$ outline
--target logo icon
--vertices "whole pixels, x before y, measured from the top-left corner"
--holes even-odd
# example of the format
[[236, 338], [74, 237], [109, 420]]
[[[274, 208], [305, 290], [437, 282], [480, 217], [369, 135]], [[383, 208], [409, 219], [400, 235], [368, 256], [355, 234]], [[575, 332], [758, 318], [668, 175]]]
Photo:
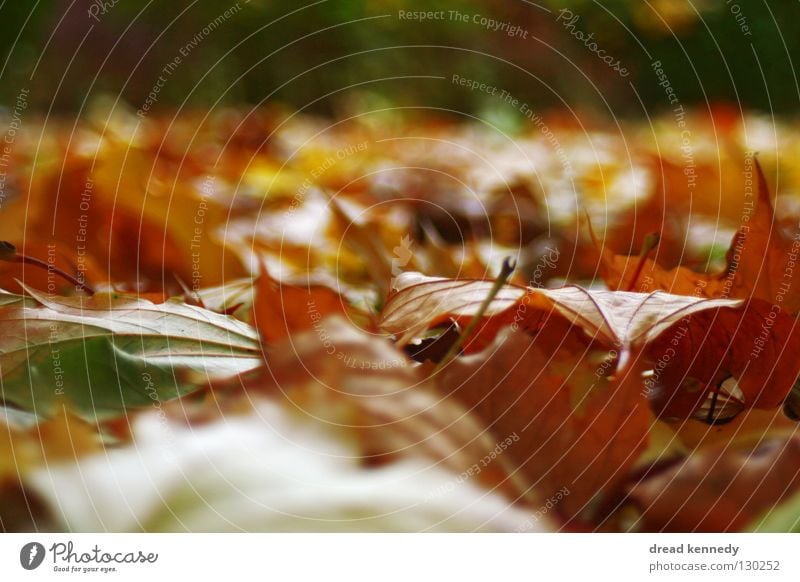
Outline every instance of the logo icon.
[[45, 557], [45, 549], [43, 545], [37, 542], [29, 542], [23, 546], [20, 552], [20, 562], [23, 568], [27, 570], [33, 570], [40, 566]]
[[392, 276], [397, 277], [403, 272], [403, 268], [409, 263], [413, 255], [411, 248], [413, 243], [409, 235], [405, 235], [401, 240], [399, 246], [394, 247], [393, 252], [395, 256], [391, 261], [391, 266]]

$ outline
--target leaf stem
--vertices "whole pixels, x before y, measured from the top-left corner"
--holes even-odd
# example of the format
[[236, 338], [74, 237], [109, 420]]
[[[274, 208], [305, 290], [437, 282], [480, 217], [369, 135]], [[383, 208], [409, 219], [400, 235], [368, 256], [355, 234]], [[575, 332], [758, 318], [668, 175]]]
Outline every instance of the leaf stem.
[[13, 263], [25, 264], [46, 270], [48, 273], [52, 272], [58, 275], [72, 284], [77, 288], [89, 295], [94, 295], [95, 291], [92, 287], [80, 281], [73, 276], [57, 267], [53, 264], [47, 263], [37, 258], [22, 254], [17, 252], [16, 248], [13, 244], [6, 241], [0, 241], [0, 260]]
[[712, 392], [711, 402], [709, 410], [707, 414], [706, 422], [709, 424], [713, 424], [715, 417], [715, 412], [719, 396], [719, 391], [715, 389]]
[[516, 264], [511, 257], [506, 257], [503, 262], [500, 272], [494, 282], [492, 287], [468, 325], [463, 331], [434, 369], [433, 374], [438, 372], [450, 361], [456, 356], [465, 342], [472, 334], [481, 319], [491, 303], [508, 280], [516, 268]]
[[626, 290], [627, 291], [633, 291], [644, 267], [649, 254], [658, 244], [660, 240], [660, 235], [657, 233], [651, 233], [646, 235], [640, 252], [638, 262], [632, 278]]

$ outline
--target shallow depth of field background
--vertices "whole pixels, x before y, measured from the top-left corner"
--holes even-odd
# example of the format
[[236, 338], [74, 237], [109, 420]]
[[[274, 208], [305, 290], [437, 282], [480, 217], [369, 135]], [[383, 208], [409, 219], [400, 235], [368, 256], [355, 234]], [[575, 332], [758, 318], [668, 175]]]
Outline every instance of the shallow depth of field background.
[[[163, 69], [202, 29], [232, 7], [237, 11], [196, 44], [160, 90], [156, 108], [277, 101], [299, 109], [338, 115], [367, 105], [439, 107], [485, 115], [498, 107], [487, 95], [453, 88], [446, 80], [398, 80], [400, 76], [451, 76], [455, 71], [500, 87], [538, 108], [571, 108], [600, 117], [634, 118], [654, 113], [668, 104], [650, 65], [660, 59], [682, 104], [704, 107], [721, 103], [768, 112], [793, 113], [800, 98], [795, 70], [800, 51], [800, 39], [793, 28], [800, 14], [798, 3], [755, 0], [539, 1], [395, 0], [333, 0], [311, 2], [252, 0], [248, 2], [169, 0], [136, 1], [44, 0], [37, 2], [4, 2], [0, 7], [0, 47], [2, 55], [0, 102], [11, 103], [21, 87], [30, 87], [30, 106], [47, 112], [79, 112], [98, 94], [118, 95], [136, 110], [145, 102]], [[421, 22], [399, 20], [398, 10], [451, 10], [517, 25], [527, 32], [527, 38], [488, 29], [479, 23], [450, 19]], [[575, 28], [593, 34], [597, 44], [624, 64], [631, 76], [622, 80], [555, 20], [564, 7], [581, 17]], [[512, 127], [520, 120], [506, 113], [505, 125]]]

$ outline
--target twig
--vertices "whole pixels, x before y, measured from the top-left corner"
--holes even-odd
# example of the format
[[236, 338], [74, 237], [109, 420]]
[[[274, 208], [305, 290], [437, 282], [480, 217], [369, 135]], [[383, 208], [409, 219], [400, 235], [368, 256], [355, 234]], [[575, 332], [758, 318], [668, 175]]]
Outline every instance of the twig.
[[651, 233], [646, 235], [639, 255], [639, 260], [631, 281], [626, 290], [629, 291], [633, 291], [640, 276], [646, 261], [648, 255], [658, 244], [660, 240], [660, 235], [657, 233]]
[[52, 264], [47, 263], [34, 257], [18, 253], [14, 244], [4, 241], [0, 241], [0, 260], [13, 263], [25, 264], [46, 270], [48, 273], [53, 272], [74, 285], [88, 295], [94, 295], [95, 291], [92, 287], [80, 281], [76, 278]]
[[465, 341], [469, 338], [491, 303], [515, 270], [516, 264], [511, 257], [506, 257], [503, 262], [500, 272], [488, 294], [481, 304], [470, 322], [450, 348], [442, 360], [438, 363], [433, 372], [435, 374], [440, 371], [443, 367], [457, 355]]

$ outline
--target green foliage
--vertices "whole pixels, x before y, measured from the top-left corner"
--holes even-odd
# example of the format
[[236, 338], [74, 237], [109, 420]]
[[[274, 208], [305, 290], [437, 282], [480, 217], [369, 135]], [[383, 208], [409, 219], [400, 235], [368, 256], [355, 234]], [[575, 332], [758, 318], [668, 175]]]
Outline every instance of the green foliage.
[[[618, 116], [643, 114], [640, 97], [648, 111], [670, 107], [650, 65], [660, 59], [683, 106], [725, 100], [764, 110], [792, 111], [800, 95], [793, 65], [800, 57], [800, 38], [790, 28], [800, 15], [800, 4], [792, 2], [765, 4], [759, 0], [738, 0], [735, 15], [731, 3], [688, 2], [685, 17], [673, 17], [666, 29], [651, 6], [677, 6], [685, 3], [555, 0], [538, 4], [514, 0], [471, 2], [464, 0], [384, 0], [373, 2], [331, 0], [315, 3], [210, 0], [202, 2], [157, 0], [147, 4], [119, 1], [94, 20], [86, 14], [91, 1], [69, 9], [70, 2], [46, 0], [37, 3], [6, 3], [0, 9], [3, 53], [8, 63], [3, 71], [2, 102], [12, 104], [21, 87], [32, 86], [31, 103], [42, 109], [80, 110], [86, 98], [104, 92], [120, 96], [137, 109], [146, 101], [167, 64], [186, 51], [180, 65], [166, 77], [153, 108], [222, 102], [281, 100], [296, 108], [333, 113], [349, 108], [354, 97], [376, 94], [396, 105], [450, 108], [470, 112], [509, 107], [484, 93], [453, 86], [449, 77], [458, 73], [504, 89], [534, 108], [569, 107]], [[562, 7], [580, 16], [579, 29], [591, 34], [609, 54], [619, 55], [632, 76], [621, 80], [555, 20]], [[471, 16], [467, 23], [450, 17], [422, 22], [398, 18], [398, 10], [455, 11]], [[476, 15], [521, 26], [528, 38], [513, 38], [470, 20]]]

